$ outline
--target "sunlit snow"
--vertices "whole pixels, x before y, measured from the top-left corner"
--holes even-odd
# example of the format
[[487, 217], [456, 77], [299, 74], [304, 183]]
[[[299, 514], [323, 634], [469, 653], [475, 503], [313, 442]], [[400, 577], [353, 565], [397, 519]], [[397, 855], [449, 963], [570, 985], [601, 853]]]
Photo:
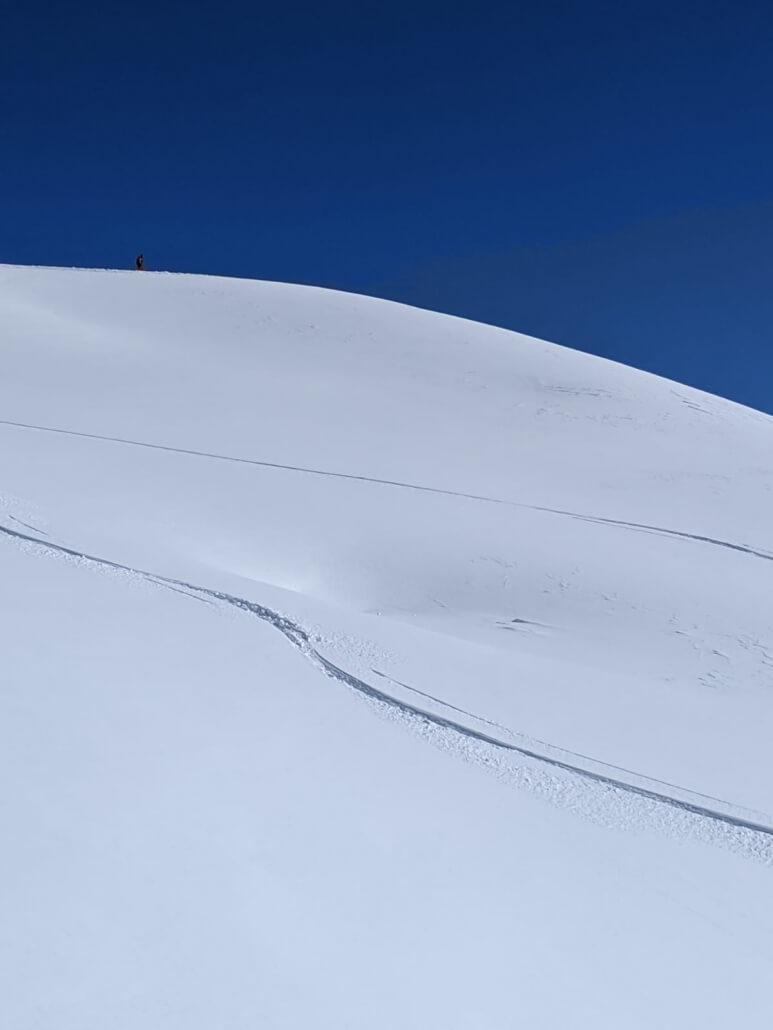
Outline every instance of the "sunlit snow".
[[194, 276], [0, 267], [0, 785], [3, 817], [0, 856], [0, 1012], [8, 1030], [307, 1030], [466, 1030], [768, 1027], [773, 961], [773, 418], [683, 386], [511, 332], [376, 300], [305, 287]]

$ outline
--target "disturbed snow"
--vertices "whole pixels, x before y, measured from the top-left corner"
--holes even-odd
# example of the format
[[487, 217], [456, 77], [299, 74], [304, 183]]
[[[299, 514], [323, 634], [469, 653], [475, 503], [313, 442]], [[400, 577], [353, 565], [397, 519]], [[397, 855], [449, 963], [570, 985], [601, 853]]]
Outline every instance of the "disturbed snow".
[[3, 928], [1, 938], [4, 1023], [19, 1028], [278, 1027], [542, 1027], [765, 1026], [773, 953], [773, 768], [768, 751], [773, 728], [773, 418], [664, 380], [513, 333], [375, 300], [309, 288], [203, 277], [0, 267], [0, 644], [2, 651]]

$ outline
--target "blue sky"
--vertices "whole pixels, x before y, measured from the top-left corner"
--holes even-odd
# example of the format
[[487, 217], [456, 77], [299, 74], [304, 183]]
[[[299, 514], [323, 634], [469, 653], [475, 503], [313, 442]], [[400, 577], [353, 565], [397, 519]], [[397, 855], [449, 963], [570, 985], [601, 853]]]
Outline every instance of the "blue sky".
[[126, 5], [40, 2], [3, 9], [0, 50], [0, 261], [128, 267], [142, 249], [149, 267], [308, 282], [373, 293], [512, 327], [646, 368], [773, 412], [773, 89], [773, 9], [763, 2], [543, 3], [328, 2], [261, 5], [234, 0]]

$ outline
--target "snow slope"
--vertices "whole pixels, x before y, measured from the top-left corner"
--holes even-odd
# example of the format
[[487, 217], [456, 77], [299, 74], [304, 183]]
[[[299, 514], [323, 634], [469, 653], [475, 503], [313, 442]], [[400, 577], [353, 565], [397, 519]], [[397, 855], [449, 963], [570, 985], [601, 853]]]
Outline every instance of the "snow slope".
[[2, 811], [0, 998], [3, 1025], [33, 1029], [272, 1028], [765, 1027], [773, 974], [773, 517], [773, 418], [661, 379], [510, 332], [366, 298], [301, 287], [204, 277], [0, 267], [0, 602]]

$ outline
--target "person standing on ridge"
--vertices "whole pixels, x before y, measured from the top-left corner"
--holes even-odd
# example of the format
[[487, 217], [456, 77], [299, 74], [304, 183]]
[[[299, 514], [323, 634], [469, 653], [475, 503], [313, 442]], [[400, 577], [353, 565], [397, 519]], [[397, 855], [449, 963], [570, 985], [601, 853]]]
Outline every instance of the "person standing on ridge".
[[136, 259], [136, 270], [144, 270], [144, 254], [139, 254]]

